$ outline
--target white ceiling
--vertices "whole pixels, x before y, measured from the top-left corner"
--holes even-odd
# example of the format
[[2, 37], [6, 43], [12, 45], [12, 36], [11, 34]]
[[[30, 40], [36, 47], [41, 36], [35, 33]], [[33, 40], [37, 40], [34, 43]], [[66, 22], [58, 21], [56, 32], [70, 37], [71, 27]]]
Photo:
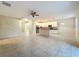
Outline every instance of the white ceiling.
[[36, 1], [38, 2], [32, 1], [8, 1], [6, 2], [13, 4], [11, 5], [13, 6], [9, 7], [2, 5], [2, 2], [0, 2], [0, 14], [3, 15], [12, 16], [13, 17], [20, 18], [24, 17], [25, 18], [32, 18], [29, 14], [30, 10], [34, 10], [38, 12], [40, 16], [38, 17], [35, 18], [37, 19], [53, 19], [55, 17], [61, 16], [65, 15], [74, 14], [76, 10], [77, 10], [79, 6], [78, 7], [79, 3], [79, 2], [75, 2], [69, 1], [71, 2], [67, 1], [46, 1], [48, 2], [44, 1]]

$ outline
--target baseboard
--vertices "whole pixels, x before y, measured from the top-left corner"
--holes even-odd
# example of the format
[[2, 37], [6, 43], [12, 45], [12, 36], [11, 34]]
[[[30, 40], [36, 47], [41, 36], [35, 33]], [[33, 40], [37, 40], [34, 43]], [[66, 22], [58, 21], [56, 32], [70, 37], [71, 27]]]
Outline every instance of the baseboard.
[[15, 34], [4, 36], [0, 36], [0, 39], [8, 38], [20, 36], [22, 35], [22, 33], [20, 34]]

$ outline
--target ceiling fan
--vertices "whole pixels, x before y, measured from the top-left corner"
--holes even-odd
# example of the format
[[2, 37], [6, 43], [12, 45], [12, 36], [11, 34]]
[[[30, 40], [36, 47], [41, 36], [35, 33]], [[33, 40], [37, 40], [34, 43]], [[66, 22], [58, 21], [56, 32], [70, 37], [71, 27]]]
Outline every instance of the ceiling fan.
[[30, 15], [34, 18], [35, 16], [39, 16], [39, 13], [38, 15], [36, 11], [31, 11]]
[[35, 16], [39, 16], [38, 12], [34, 10], [29, 10], [28, 14], [34, 18]]

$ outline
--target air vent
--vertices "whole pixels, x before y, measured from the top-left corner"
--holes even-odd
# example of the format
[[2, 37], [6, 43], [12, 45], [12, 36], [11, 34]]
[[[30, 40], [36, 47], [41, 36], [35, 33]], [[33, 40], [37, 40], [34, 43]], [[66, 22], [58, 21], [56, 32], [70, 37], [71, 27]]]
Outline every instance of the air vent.
[[6, 6], [11, 7], [11, 4], [7, 2], [3, 1], [2, 0], [2, 4]]

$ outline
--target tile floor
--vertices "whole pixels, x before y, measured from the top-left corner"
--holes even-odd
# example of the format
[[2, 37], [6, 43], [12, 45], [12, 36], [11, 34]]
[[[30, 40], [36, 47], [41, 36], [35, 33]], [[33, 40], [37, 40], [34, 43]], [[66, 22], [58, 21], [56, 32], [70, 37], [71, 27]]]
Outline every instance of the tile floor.
[[3, 57], [75, 57], [75, 56], [79, 57], [79, 48], [78, 47], [68, 43], [69, 42], [66, 42], [62, 40], [58, 37], [52, 36], [48, 37], [38, 36], [30, 37], [25, 35], [23, 36], [17, 37], [4, 39], [0, 40], [0, 56]]

